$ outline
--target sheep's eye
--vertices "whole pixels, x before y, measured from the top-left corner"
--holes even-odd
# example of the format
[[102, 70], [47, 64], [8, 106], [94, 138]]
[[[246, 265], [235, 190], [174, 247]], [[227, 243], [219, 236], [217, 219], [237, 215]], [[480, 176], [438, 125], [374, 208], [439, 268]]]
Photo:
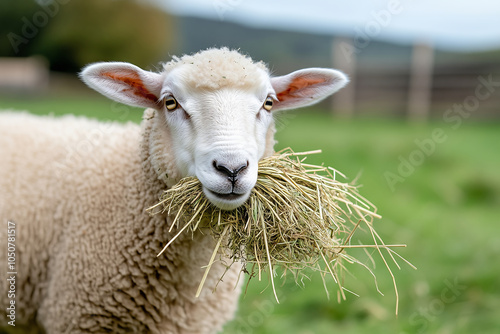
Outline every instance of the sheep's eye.
[[167, 110], [171, 111], [175, 110], [178, 106], [178, 104], [175, 98], [171, 96], [170, 97], [166, 97], [164, 100], [164, 104], [167, 109]]
[[272, 109], [273, 105], [273, 99], [271, 97], [267, 97], [264, 103], [263, 108], [268, 111], [270, 111]]

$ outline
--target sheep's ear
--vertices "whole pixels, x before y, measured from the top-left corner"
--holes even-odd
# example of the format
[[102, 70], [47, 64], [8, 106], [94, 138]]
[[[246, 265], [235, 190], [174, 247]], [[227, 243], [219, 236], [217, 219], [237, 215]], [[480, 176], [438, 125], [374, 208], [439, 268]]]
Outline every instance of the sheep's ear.
[[110, 62], [108, 63], [97, 63], [86, 66], [80, 74], [81, 79], [90, 87], [109, 98], [125, 104], [133, 106], [157, 108], [162, 82], [161, 75], [153, 72], [145, 71], [134, 65], [128, 63], [116, 62]]
[[316, 68], [310, 68], [296, 71], [284, 76], [275, 77], [271, 78], [271, 83], [276, 93], [278, 101], [273, 105], [273, 110], [280, 110], [296, 108], [311, 105], [320, 101], [344, 87], [348, 82], [346, 75], [339, 71], [330, 69]]

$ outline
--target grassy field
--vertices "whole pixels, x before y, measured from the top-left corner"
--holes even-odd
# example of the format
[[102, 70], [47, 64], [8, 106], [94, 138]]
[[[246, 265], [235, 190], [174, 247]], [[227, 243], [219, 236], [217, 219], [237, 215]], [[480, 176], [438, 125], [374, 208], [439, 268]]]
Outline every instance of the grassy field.
[[[313, 272], [301, 288], [290, 281], [277, 287], [281, 304], [275, 302], [267, 277], [263, 282], [251, 281], [246, 295], [242, 297], [238, 314], [234, 321], [226, 326], [224, 333], [288, 333], [292, 334], [355, 333], [499, 333], [500, 285], [500, 123], [476, 123], [466, 120], [458, 127], [439, 122], [418, 126], [411, 126], [402, 121], [367, 119], [348, 122], [333, 119], [327, 115], [309, 109], [280, 117], [277, 149], [290, 146], [296, 151], [323, 149], [323, 154], [311, 156], [308, 161], [317, 164], [323, 163], [344, 172], [351, 180], [358, 176], [362, 194], [374, 203], [384, 218], [374, 225], [387, 244], [405, 243], [407, 247], [397, 250], [419, 269], [415, 271], [401, 261], [402, 270], [391, 266], [395, 274], [400, 298], [399, 315], [395, 315], [395, 296], [391, 278], [382, 262], [376, 258], [375, 273], [384, 296], [378, 295], [371, 274], [355, 266], [349, 267], [354, 276], [345, 276], [345, 286], [360, 296], [348, 295], [347, 301], [337, 303], [334, 281], [327, 282], [332, 294], [331, 300], [327, 300], [321, 277]], [[140, 121], [141, 111], [102, 99], [56, 98], [19, 100], [0, 98], [0, 109], [27, 109], [39, 114], [62, 114], [69, 110], [96, 118]]]

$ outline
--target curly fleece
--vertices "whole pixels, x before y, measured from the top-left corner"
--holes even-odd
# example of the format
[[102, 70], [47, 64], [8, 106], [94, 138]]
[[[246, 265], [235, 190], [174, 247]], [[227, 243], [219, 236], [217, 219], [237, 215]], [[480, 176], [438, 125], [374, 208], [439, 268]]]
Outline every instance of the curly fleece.
[[[155, 203], [163, 190], [178, 180], [174, 157], [168, 149], [169, 136], [162, 113], [147, 109], [141, 126], [133, 124], [102, 123], [72, 116], [57, 118], [9, 112], [0, 114], [0, 218], [3, 223], [10, 220], [16, 223], [16, 326], [37, 326], [50, 333], [215, 333], [234, 316], [240, 291], [236, 288], [239, 269], [235, 265], [225, 274], [223, 282], [217, 284], [226, 267], [220, 261], [213, 265], [200, 298], [195, 298], [195, 293], [214, 246], [214, 240], [206, 234], [183, 235], [160, 257], [155, 256], [175, 233], [168, 233], [172, 219], [163, 215], [149, 216], [144, 210]], [[0, 325], [6, 325], [7, 289], [6, 270], [0, 272]], [[6, 227], [0, 230], [0, 268], [6, 268]], [[267, 154], [272, 152], [274, 125], [269, 129]]]
[[190, 55], [185, 55], [181, 57], [174, 56], [172, 60], [163, 65], [164, 71], [169, 72], [182, 66], [183, 72], [183, 81], [191, 87], [213, 89], [218, 89], [229, 86], [234, 87], [250, 87], [261, 81], [263, 74], [269, 74], [267, 66], [262, 62], [255, 62], [249, 57], [243, 55], [237, 51], [226, 48], [212, 48]]

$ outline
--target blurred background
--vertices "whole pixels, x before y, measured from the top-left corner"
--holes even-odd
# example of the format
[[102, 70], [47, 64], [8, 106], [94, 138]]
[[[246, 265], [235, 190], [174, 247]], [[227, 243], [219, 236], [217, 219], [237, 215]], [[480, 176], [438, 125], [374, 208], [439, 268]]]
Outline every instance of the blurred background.
[[310, 157], [310, 163], [331, 165], [362, 185], [360, 192], [374, 203], [383, 217], [375, 226], [385, 243], [409, 245], [396, 251], [419, 269], [415, 271], [401, 261], [401, 271], [392, 263], [399, 292], [399, 315], [395, 315], [396, 298], [390, 277], [382, 261], [376, 260], [374, 270], [383, 296], [378, 293], [369, 273], [353, 266], [345, 277], [345, 286], [358, 294], [338, 304], [333, 280], [326, 283], [333, 297], [328, 301], [320, 275], [313, 273], [303, 287], [289, 281], [278, 287], [281, 303], [276, 303], [267, 280], [250, 282], [235, 320], [226, 326], [224, 333], [402, 333], [499, 333], [500, 282], [500, 4], [486, 0], [443, 1], [363, 0], [348, 2], [313, 0], [306, 1], [220, 0], [1, 0], [0, 5], [0, 108], [56, 115], [71, 113], [107, 120], [140, 122], [141, 110], [110, 101], [87, 88], [78, 80], [77, 72], [88, 63], [98, 61], [128, 61], [149, 70], [155, 70], [171, 57], [215, 46], [228, 46], [267, 63], [276, 76], [306, 67], [334, 67], [349, 74], [351, 83], [338, 94], [316, 106], [279, 116], [277, 150], [289, 146], [296, 151], [322, 149], [323, 154]]

